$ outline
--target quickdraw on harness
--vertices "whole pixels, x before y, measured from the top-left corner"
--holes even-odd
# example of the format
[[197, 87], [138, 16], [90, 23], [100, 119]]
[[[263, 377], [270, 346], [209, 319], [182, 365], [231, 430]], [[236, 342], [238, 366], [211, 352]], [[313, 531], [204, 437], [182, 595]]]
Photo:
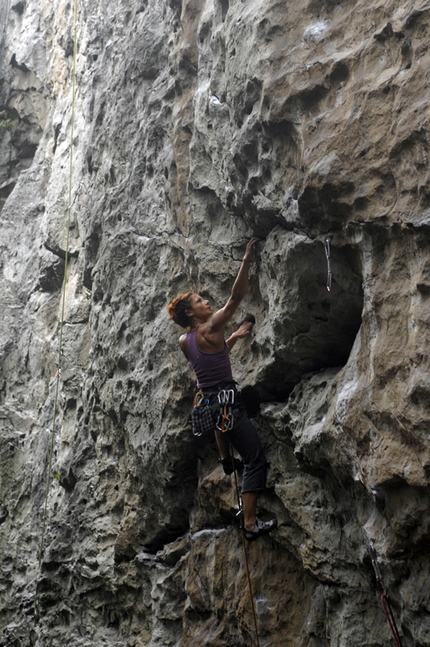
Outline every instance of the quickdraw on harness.
[[396, 647], [402, 647], [402, 644], [393, 613], [388, 597], [388, 591], [384, 583], [377, 561], [377, 557], [373, 542], [369, 540], [367, 544], [371, 554], [371, 559], [376, 579], [378, 591], [380, 595], [381, 603], [389, 625], [395, 642]]
[[225, 432], [232, 429], [234, 424], [233, 407], [235, 400], [235, 393], [234, 389], [224, 389], [219, 391], [218, 396], [218, 401], [220, 405], [218, 418], [216, 424], [216, 428], [221, 431]]
[[328, 291], [331, 291], [332, 280], [331, 263], [331, 259], [330, 242], [331, 238], [330, 236], [326, 236], [324, 240], [324, 244], [327, 263], [327, 279], [326, 286]]

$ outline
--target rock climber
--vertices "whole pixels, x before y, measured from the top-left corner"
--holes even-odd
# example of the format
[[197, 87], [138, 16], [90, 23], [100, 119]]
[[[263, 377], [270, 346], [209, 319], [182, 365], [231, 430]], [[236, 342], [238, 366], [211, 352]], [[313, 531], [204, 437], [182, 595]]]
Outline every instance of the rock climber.
[[244, 521], [243, 533], [247, 541], [253, 541], [277, 528], [277, 518], [264, 522], [256, 518], [257, 496], [265, 489], [266, 484], [267, 462], [264, 451], [256, 430], [247, 415], [233, 379], [229, 353], [236, 341], [249, 335], [252, 327], [252, 320], [244, 323], [225, 341], [225, 327], [232, 318], [247, 291], [249, 268], [257, 238], [252, 238], [248, 243], [238, 274], [234, 282], [231, 293], [224, 307], [213, 313], [208, 300], [193, 292], [188, 292], [177, 297], [168, 306], [168, 312], [173, 321], [183, 328], [190, 329], [178, 339], [180, 347], [195, 373], [198, 389], [210, 401], [215, 421], [219, 406], [219, 394], [234, 391], [232, 414], [233, 424], [227, 431], [215, 430], [216, 438], [225, 472], [230, 474], [237, 465], [237, 458], [233, 467], [229, 451], [227, 439], [243, 459], [242, 494]]

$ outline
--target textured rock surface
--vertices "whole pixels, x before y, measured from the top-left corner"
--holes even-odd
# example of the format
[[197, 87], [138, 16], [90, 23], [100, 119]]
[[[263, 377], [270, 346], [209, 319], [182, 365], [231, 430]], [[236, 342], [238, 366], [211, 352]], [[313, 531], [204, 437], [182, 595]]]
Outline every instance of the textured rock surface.
[[[260, 515], [277, 514], [281, 527], [270, 537], [248, 547], [261, 647], [387, 647], [393, 642], [378, 599], [366, 540], [373, 539], [405, 647], [425, 647], [430, 643], [429, 578], [429, 297], [430, 293], [428, 132], [430, 5], [425, 1], [299, 2], [219, 0], [81, 2], [77, 17], [76, 93], [72, 102], [73, 7], [62, 1], [8, 1], [2, 6], [0, 111], [15, 125], [0, 129], [1, 269], [0, 480], [0, 645], [8, 646], [235, 647], [257, 644], [235, 507], [234, 479], [222, 475], [213, 444], [194, 441], [186, 424], [194, 383], [177, 347], [178, 330], [165, 319], [168, 299], [190, 286], [223, 305], [250, 235], [261, 237], [244, 309], [256, 313], [255, 337], [233, 350], [234, 371], [259, 428], [271, 463], [267, 490], [260, 502]], [[61, 360], [58, 355], [69, 207], [72, 201]], [[332, 291], [326, 291], [325, 236], [331, 235]]]

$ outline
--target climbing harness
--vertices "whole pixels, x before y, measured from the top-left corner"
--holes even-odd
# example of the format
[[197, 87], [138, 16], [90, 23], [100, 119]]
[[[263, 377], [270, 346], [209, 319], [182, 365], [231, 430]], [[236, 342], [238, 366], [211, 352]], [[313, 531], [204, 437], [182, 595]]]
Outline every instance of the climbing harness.
[[219, 391], [218, 395], [219, 409], [219, 413], [216, 425], [217, 429], [223, 432], [233, 429], [234, 422], [233, 407], [235, 400], [235, 391], [232, 387], [231, 389], [224, 389]]
[[[190, 418], [193, 434], [196, 436], [201, 436], [207, 433], [212, 432], [215, 428], [223, 432], [226, 432], [232, 429], [234, 424], [233, 407], [235, 400], [235, 388], [227, 388], [214, 392], [205, 394], [201, 391], [198, 391], [195, 396]], [[217, 418], [215, 418], [212, 408], [210, 396], [217, 394], [219, 406], [219, 413]]]
[[331, 255], [330, 244], [331, 238], [330, 236], [326, 236], [324, 240], [325, 253], [327, 262], [327, 278], [326, 285], [327, 291], [331, 291], [332, 282], [331, 261]]
[[62, 287], [62, 297], [61, 316], [59, 330], [59, 336], [57, 370], [55, 376], [56, 381], [52, 423], [50, 431], [51, 435], [51, 440], [48, 461], [48, 470], [46, 482], [45, 497], [41, 535], [38, 559], [40, 568], [43, 556], [45, 533], [46, 529], [48, 500], [51, 481], [52, 463], [54, 447], [55, 433], [55, 425], [58, 405], [61, 374], [63, 339], [63, 332], [65, 317], [66, 290], [71, 222], [71, 209], [83, 187], [81, 183], [72, 198], [73, 172], [73, 148], [75, 113], [76, 71], [77, 49], [77, 30], [78, 0], [74, 0], [73, 9], [73, 29], [74, 33], [73, 46], [73, 61], [71, 74], [72, 82], [70, 139], [69, 172], [68, 203], [67, 209], [68, 213], [67, 217], [65, 254], [64, 263], [64, 271]]
[[214, 417], [212, 412], [212, 408], [210, 404], [210, 399], [205, 396], [203, 392], [199, 391], [195, 395], [193, 407], [191, 414], [191, 421], [192, 431], [195, 436], [201, 436], [214, 430]]
[[388, 596], [388, 591], [384, 583], [377, 560], [376, 550], [372, 541], [368, 539], [367, 543], [371, 556], [372, 565], [375, 573], [378, 591], [380, 595], [382, 606], [392, 633], [396, 647], [402, 647], [402, 644]]

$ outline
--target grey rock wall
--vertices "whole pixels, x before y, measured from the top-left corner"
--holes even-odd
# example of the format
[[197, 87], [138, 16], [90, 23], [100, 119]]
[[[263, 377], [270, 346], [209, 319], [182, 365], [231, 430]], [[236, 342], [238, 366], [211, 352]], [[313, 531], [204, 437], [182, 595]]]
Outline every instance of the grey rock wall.
[[[9, 1], [2, 6], [0, 112], [14, 124], [0, 129], [1, 270], [0, 377], [0, 645], [6, 646], [249, 647], [257, 643], [236, 506], [234, 478], [223, 476], [214, 445], [193, 439], [187, 423], [194, 382], [177, 346], [178, 329], [167, 319], [165, 306], [174, 295], [190, 288], [210, 297], [214, 308], [225, 303], [249, 237], [260, 237], [243, 311], [256, 314], [255, 334], [232, 351], [234, 371], [271, 461], [267, 491], [258, 501], [261, 517], [277, 514], [280, 530], [247, 549], [261, 647], [385, 647], [394, 643], [379, 601], [367, 541], [373, 541], [404, 646], [427, 647], [430, 640], [428, 579], [429, 501], [429, 211], [428, 114], [430, 7], [427, 1], [283, 2], [227, 0], [79, 2], [74, 26], [73, 6], [63, 1]], [[332, 285], [328, 292], [324, 239], [330, 236]]]

